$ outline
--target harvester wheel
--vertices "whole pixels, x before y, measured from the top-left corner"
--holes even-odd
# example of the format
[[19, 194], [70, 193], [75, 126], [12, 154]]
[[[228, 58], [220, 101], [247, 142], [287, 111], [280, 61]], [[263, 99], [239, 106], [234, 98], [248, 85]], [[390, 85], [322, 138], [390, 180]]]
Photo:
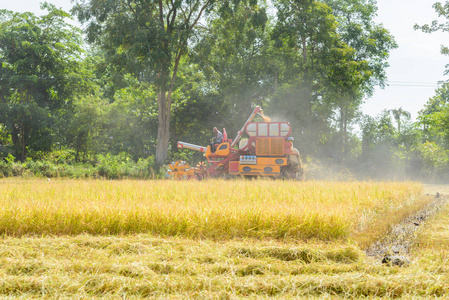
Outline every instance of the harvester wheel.
[[200, 170], [202, 171], [207, 169], [207, 167], [205, 162], [202, 161], [198, 163], [196, 167]]
[[184, 161], [176, 161], [168, 165], [169, 170], [167, 172], [169, 176], [175, 179], [186, 179], [192, 176], [189, 171], [190, 167], [188, 163]]
[[283, 178], [288, 179], [292, 179], [301, 181], [304, 180], [304, 171], [301, 165], [293, 164], [291, 164], [286, 166], [282, 175]]
[[296, 179], [302, 181], [304, 181], [305, 180], [304, 169], [302, 166], [303, 165], [298, 165], [298, 171], [296, 173]]

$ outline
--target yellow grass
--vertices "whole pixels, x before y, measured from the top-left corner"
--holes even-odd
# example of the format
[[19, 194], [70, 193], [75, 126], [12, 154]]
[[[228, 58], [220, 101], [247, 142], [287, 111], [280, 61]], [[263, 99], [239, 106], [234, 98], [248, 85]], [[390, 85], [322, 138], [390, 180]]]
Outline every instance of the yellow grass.
[[187, 181], [140, 181], [62, 180], [14, 180], [0, 180], [0, 233], [13, 236], [28, 234], [115, 234], [148, 233], [164, 236], [179, 236], [201, 238], [229, 238], [238, 237], [312, 239], [327, 240], [349, 238], [367, 230], [374, 224], [415, 203], [416, 196], [422, 189], [421, 185], [412, 183], [338, 182], [303, 182], [263, 180], [255, 181], [232, 181], [212, 180], [199, 182]]

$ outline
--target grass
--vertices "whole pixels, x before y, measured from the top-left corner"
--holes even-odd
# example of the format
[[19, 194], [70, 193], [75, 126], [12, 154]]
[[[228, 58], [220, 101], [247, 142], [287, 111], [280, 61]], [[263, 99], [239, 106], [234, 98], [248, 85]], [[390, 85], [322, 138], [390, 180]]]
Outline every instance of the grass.
[[[179, 236], [191, 238], [211, 238], [226, 239], [240, 237], [308, 240], [315, 239], [326, 241], [340, 239], [354, 238], [365, 244], [370, 242], [361, 238], [364, 232], [373, 232], [372, 225], [380, 222], [388, 224], [388, 217], [396, 216], [399, 211], [408, 211], [410, 207], [420, 207], [425, 203], [416, 197], [422, 189], [421, 185], [412, 183], [332, 182], [303, 182], [262, 180], [258, 181], [226, 181], [214, 180], [199, 182], [153, 181], [61, 180], [18, 180], [0, 180], [0, 233], [13, 236], [36, 234], [75, 235], [85, 233], [99, 235], [149, 233], [161, 236]], [[377, 235], [372, 233], [370, 239], [374, 239]], [[388, 227], [375, 231], [385, 231]]]

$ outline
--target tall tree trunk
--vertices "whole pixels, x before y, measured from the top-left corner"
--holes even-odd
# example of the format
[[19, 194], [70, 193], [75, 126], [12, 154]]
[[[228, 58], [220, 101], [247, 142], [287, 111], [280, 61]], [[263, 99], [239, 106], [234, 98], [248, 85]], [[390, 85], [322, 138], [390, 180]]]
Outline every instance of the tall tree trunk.
[[342, 147], [342, 153], [345, 154], [346, 154], [347, 150], [347, 120], [348, 110], [347, 105], [341, 104], [340, 109], [340, 125], [339, 123], [341, 137]]
[[0, 99], [2, 103], [6, 104], [6, 100], [1, 91], [0, 92]]
[[274, 91], [275, 95], [277, 95], [278, 89], [278, 85], [279, 75], [277, 70], [275, 71], [274, 86]]
[[306, 62], [307, 56], [307, 47], [306, 40], [303, 36], [302, 41], [302, 54], [304, 63]]
[[370, 144], [367, 135], [364, 134], [362, 137], [362, 157], [363, 157], [368, 153]]
[[25, 129], [25, 126], [22, 125], [21, 148], [21, 160], [22, 162], [25, 160], [27, 153], [26, 144], [26, 136], [28, 135]]
[[156, 164], [160, 166], [164, 164], [168, 157], [169, 134], [170, 126], [171, 107], [172, 101], [172, 92], [174, 88], [174, 83], [176, 79], [180, 60], [184, 51], [180, 50], [176, 57], [173, 72], [168, 90], [168, 91], [165, 90], [164, 85], [161, 86], [159, 95], [158, 96], [158, 107], [159, 111], [158, 118], [158, 132], [157, 137], [156, 160]]
[[14, 148], [14, 152], [16, 159], [20, 160], [20, 140], [19, 136], [20, 136], [19, 130], [19, 126], [17, 124], [13, 124], [11, 134], [11, 136]]
[[14, 152], [16, 159], [23, 162], [26, 159], [27, 155], [27, 147], [28, 139], [30, 132], [30, 128], [25, 125], [22, 123], [18, 124], [14, 124], [12, 128], [11, 134], [11, 138], [13, 143], [14, 148]]
[[348, 151], [348, 133], [347, 129], [348, 119], [348, 106], [345, 106], [344, 120], [343, 131], [343, 138], [344, 150], [344, 154], [346, 155]]
[[166, 92], [164, 88], [161, 88], [158, 97], [158, 107], [159, 111], [158, 116], [158, 131], [157, 136], [156, 159], [156, 164], [160, 166], [167, 160], [168, 154], [169, 131], [170, 117], [171, 109], [171, 105], [166, 105], [168, 104]]

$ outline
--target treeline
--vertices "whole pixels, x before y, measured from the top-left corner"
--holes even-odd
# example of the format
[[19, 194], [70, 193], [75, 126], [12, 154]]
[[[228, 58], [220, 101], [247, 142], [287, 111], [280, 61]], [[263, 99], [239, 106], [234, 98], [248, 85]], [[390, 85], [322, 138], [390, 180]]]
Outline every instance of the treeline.
[[[4, 177], [31, 173], [46, 176], [62, 176], [81, 177], [85, 169], [85, 177], [132, 178], [146, 178], [157, 176], [159, 166], [176, 159], [198, 160], [198, 153], [179, 152], [175, 145], [178, 140], [204, 145], [209, 143], [212, 127], [225, 128], [230, 136], [236, 134], [256, 104], [262, 106], [266, 114], [276, 119], [291, 121], [295, 143], [306, 162], [319, 161], [348, 168], [360, 177], [398, 178], [402, 177], [439, 178], [448, 170], [448, 140], [445, 134], [446, 86], [441, 87], [422, 112], [417, 123], [411, 123], [406, 112], [400, 108], [373, 118], [361, 115], [360, 106], [365, 98], [371, 95], [375, 87], [385, 85], [388, 53], [397, 46], [387, 29], [373, 21], [377, 8], [371, 0], [278, 0], [269, 2], [253, 0], [213, 1], [197, 0], [182, 1], [91, 0], [75, 2], [70, 15], [48, 3], [42, 4], [43, 16], [0, 10], [0, 152]], [[67, 22], [73, 15], [83, 24], [84, 31]], [[117, 166], [111, 170], [105, 171], [106, 166]], [[47, 172], [45, 168], [60, 171]]]

